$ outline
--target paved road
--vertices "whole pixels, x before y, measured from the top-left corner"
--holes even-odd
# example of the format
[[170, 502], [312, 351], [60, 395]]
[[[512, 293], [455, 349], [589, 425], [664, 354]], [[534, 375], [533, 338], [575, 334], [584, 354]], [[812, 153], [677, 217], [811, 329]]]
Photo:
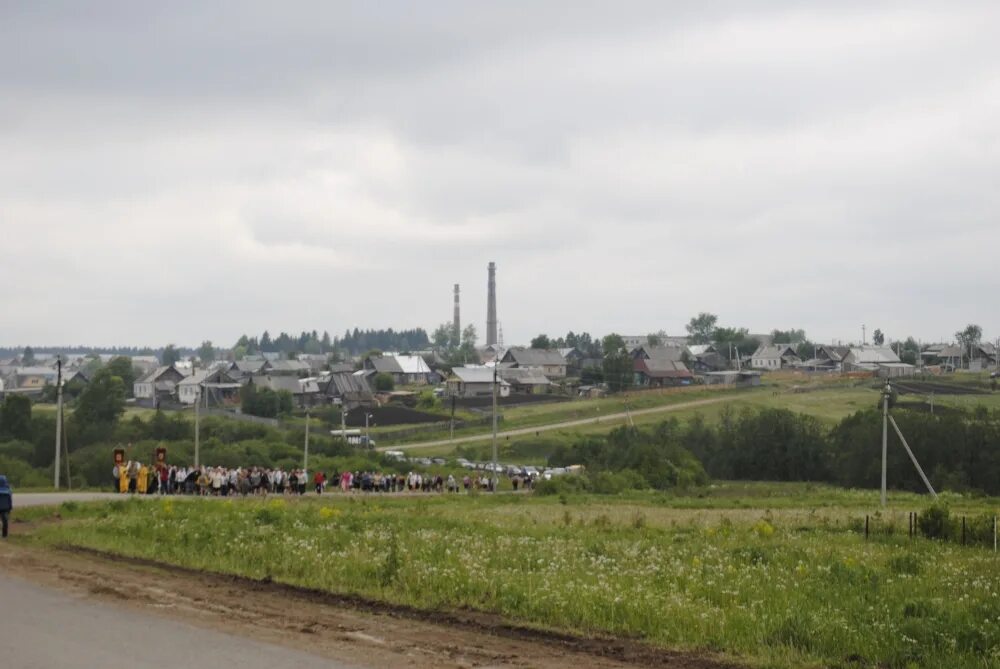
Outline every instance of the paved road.
[[[588, 418], [498, 432], [498, 438], [504, 438], [512, 436], [521, 436], [579, 426], [602, 424], [612, 424], [618, 421], [624, 421], [630, 414], [622, 412], [592, 418]], [[492, 433], [474, 435], [449, 439], [377, 447], [378, 451], [406, 449], [410, 450], [477, 441], [486, 441], [492, 439]], [[636, 410], [630, 412], [632, 417], [644, 415], [684, 410], [717, 403], [730, 400], [730, 397], [720, 397]]]
[[60, 504], [65, 501], [92, 501], [106, 499], [112, 499], [117, 496], [112, 493], [88, 492], [82, 492], [18, 493], [15, 487], [14, 494], [15, 510], [19, 507], [46, 505], [55, 505]]
[[349, 665], [283, 647], [243, 638], [147, 614], [134, 609], [90, 601], [28, 583], [0, 573], [0, 599], [2, 614], [0, 625], [0, 666], [22, 669], [160, 669], [164, 667], [238, 667], [242, 669], [273, 669], [277, 667], [295, 667], [299, 669], [349, 669]]

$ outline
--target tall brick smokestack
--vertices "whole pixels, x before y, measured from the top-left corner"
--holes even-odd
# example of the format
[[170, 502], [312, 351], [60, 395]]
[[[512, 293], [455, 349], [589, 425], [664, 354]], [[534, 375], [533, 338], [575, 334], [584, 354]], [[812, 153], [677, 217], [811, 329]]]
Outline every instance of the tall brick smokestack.
[[496, 263], [490, 262], [488, 266], [488, 294], [487, 319], [486, 346], [494, 346], [497, 344], [497, 323], [496, 300]]
[[462, 330], [461, 331], [460, 311], [460, 284], [454, 284], [454, 311], [452, 327], [452, 336], [455, 346], [460, 345]]

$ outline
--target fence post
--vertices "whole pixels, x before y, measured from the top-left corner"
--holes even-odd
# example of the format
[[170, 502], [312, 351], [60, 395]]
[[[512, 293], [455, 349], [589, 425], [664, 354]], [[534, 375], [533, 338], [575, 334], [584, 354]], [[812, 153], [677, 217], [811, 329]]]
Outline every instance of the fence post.
[[994, 516], [994, 551], [996, 554], [997, 550], [997, 516]]
[[866, 513], [865, 522], [865, 539], [868, 540], [869, 536], [869, 517]]
[[962, 518], [962, 544], [965, 545], [966, 543], [967, 528], [966, 523], [966, 518], [964, 515]]

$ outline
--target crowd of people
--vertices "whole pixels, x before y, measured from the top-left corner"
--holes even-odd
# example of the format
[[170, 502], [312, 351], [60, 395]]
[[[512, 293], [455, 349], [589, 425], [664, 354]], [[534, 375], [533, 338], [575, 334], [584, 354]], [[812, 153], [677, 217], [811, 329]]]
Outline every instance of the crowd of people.
[[[112, 473], [115, 490], [123, 494], [139, 494], [220, 496], [281, 494], [286, 495], [302, 495], [309, 489], [319, 494], [335, 490], [346, 493], [355, 492], [432, 492], [489, 491], [493, 489], [493, 480], [484, 473], [467, 474], [459, 478], [453, 475], [429, 474], [411, 471], [407, 474], [386, 473], [377, 471], [335, 472], [328, 476], [325, 472], [317, 471], [310, 476], [305, 469], [292, 469], [253, 467], [239, 468], [183, 466], [160, 464], [150, 466], [135, 460], [114, 465]], [[520, 486], [527, 490], [534, 485], [530, 477], [514, 477], [511, 482], [516, 491]]]

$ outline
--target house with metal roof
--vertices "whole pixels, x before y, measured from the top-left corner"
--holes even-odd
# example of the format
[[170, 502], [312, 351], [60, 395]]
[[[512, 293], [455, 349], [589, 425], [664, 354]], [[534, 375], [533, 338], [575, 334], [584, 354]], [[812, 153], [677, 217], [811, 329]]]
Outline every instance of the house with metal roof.
[[40, 391], [47, 385], [55, 385], [57, 381], [57, 371], [49, 367], [39, 366], [24, 366], [14, 368], [13, 372], [7, 377], [7, 390], [22, 392]]
[[311, 369], [308, 363], [298, 360], [289, 360], [279, 359], [277, 360], [265, 360], [258, 373], [276, 376], [293, 376], [304, 377], [311, 373]]
[[296, 404], [301, 407], [314, 406], [320, 400], [320, 388], [315, 378], [300, 378], [286, 374], [275, 375], [265, 374], [258, 374], [250, 377], [247, 381], [248, 386], [254, 386], [259, 389], [266, 388], [276, 392], [287, 392], [291, 394]]
[[801, 360], [795, 351], [790, 345], [782, 344], [776, 345], [762, 345], [751, 355], [751, 367], [755, 369], [775, 371], [801, 363]]
[[842, 371], [850, 372], [868, 371], [885, 378], [893, 378], [905, 376], [911, 376], [915, 373], [916, 367], [902, 362], [890, 346], [861, 346], [859, 347], [851, 347], [848, 353], [843, 357]]
[[513, 392], [528, 394], [542, 394], [548, 392], [553, 384], [551, 380], [537, 368], [531, 367], [506, 367], [502, 365], [498, 367], [498, 374], [503, 381], [508, 384]]
[[385, 354], [381, 356], [371, 356], [364, 361], [364, 370], [380, 374], [384, 373], [391, 375], [396, 385], [422, 385], [436, 381], [438, 377], [420, 356], [395, 354]]
[[557, 350], [548, 349], [513, 348], [507, 351], [501, 359], [501, 364], [510, 368], [514, 368], [535, 370], [545, 377], [558, 379], [565, 378], [567, 374], [567, 362]]
[[[494, 380], [494, 367], [466, 366], [453, 368], [451, 376], [447, 379], [448, 394], [462, 398], [491, 396], [493, 392]], [[504, 398], [510, 394], [510, 385], [501, 375], [498, 368], [498, 394]]]

